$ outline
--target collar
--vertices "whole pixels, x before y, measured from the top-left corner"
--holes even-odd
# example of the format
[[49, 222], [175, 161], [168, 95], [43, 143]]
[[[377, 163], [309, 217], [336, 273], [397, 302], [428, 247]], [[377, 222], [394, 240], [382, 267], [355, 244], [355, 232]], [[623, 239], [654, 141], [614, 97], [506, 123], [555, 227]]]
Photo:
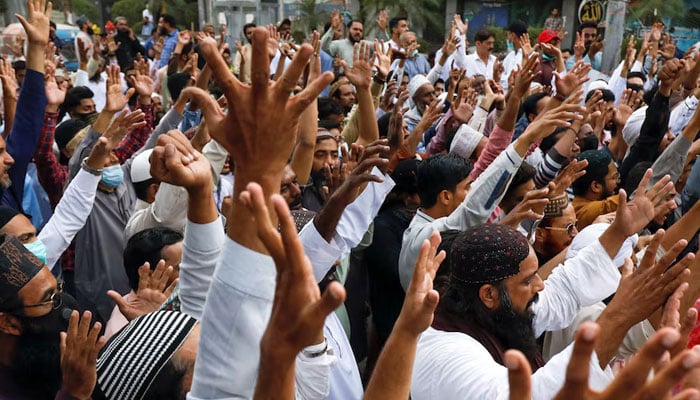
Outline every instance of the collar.
[[418, 218], [422, 219], [426, 222], [429, 223], [434, 221], [436, 219], [423, 212], [421, 208], [419, 208], [416, 212], [416, 218]]

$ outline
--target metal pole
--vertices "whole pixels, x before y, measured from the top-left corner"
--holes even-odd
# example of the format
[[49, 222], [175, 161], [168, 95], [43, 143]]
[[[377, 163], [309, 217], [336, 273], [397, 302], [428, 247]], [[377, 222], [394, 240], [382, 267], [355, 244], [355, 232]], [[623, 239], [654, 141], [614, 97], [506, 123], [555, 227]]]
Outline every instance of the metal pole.
[[605, 42], [603, 52], [603, 56], [601, 68], [601, 72], [610, 75], [618, 65], [620, 60], [620, 50], [622, 46], [624, 31], [624, 27], [626, 11], [628, 0], [611, 0], [607, 2], [606, 19]]

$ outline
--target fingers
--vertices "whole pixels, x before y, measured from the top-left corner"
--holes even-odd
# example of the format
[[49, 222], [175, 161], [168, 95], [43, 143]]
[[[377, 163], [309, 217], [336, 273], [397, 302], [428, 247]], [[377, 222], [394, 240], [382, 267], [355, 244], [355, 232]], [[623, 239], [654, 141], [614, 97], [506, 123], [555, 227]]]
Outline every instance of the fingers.
[[323, 89], [331, 83], [334, 78], [333, 73], [329, 71], [327, 71], [314, 80], [308, 83], [304, 90], [292, 98], [292, 103], [291, 107], [294, 113], [299, 114], [308, 107], [311, 102], [316, 99]]
[[127, 314], [126, 310], [128, 309], [128, 304], [126, 300], [117, 292], [113, 290], [108, 290], [107, 293], [108, 297], [110, 297], [116, 304], [121, 313], [125, 315]]
[[566, 373], [565, 384], [554, 399], [568, 399], [583, 398], [588, 388], [588, 381], [591, 355], [594, 350], [595, 342], [600, 330], [597, 324], [586, 322], [580, 326], [576, 334], [573, 349]]
[[647, 383], [643, 389], [641, 396], [637, 396], [641, 399], [662, 399], [668, 392], [672, 388], [684, 377], [686, 373], [700, 364], [700, 347], [697, 346], [692, 349], [686, 350], [672, 360], [667, 366], [654, 376], [651, 382]]
[[[201, 89], [196, 87], [187, 87], [181, 92], [181, 96], [185, 96], [198, 105], [202, 110], [203, 115], [210, 124], [217, 125], [223, 120], [224, 114], [216, 101], [208, 93]], [[225, 98], [229, 101], [233, 101], [233, 99]], [[210, 65], [208, 59], [206, 65]]]
[[667, 351], [671, 349], [677, 344], [680, 339], [680, 335], [678, 331], [670, 328], [662, 328], [650, 338], [638, 353], [636, 357], [631, 360], [604, 392], [607, 398], [624, 398], [628, 397], [630, 388], [641, 387], [646, 380], [651, 369]]
[[532, 371], [529, 363], [523, 354], [517, 350], [509, 350], [505, 352], [504, 363], [508, 369], [509, 395], [509, 400], [530, 400], [532, 391], [531, 384], [531, 379]]
[[[199, 43], [200, 49], [206, 61], [206, 63], [212, 71], [212, 76], [221, 87], [226, 95], [229, 96], [235, 95], [237, 88], [240, 84], [230, 70], [218, 49], [216, 42], [212, 39], [207, 37]], [[267, 68], [269, 79], [269, 64]]]
[[277, 80], [275, 87], [279, 87], [280, 91], [281, 91], [280, 96], [289, 96], [296, 86], [300, 76], [304, 71], [311, 55], [313, 54], [313, 48], [307, 44], [303, 44], [295, 54], [289, 66], [284, 71], [279, 80]]

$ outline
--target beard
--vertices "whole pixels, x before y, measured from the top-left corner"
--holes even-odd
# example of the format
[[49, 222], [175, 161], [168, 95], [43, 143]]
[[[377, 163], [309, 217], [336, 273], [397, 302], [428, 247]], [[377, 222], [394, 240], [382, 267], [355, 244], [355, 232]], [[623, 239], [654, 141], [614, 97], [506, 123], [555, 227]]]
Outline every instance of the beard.
[[4, 171], [3, 172], [3, 177], [0, 177], [0, 189], [2, 190], [6, 190], [10, 188], [12, 183], [12, 182], [9, 176], [5, 177], [4, 174], [8, 172], [10, 170], [8, 169]]
[[534, 365], [539, 352], [533, 327], [534, 313], [530, 310], [530, 306], [538, 301], [539, 295], [537, 294], [529, 301], [524, 312], [513, 309], [511, 299], [506, 289], [499, 290], [500, 303], [499, 307], [490, 313], [490, 321], [478, 321], [488, 330], [507, 348], [511, 348], [519, 350], [525, 355], [532, 365]]
[[18, 386], [32, 393], [32, 398], [41, 399], [54, 399], [57, 392], [61, 387], [60, 342], [60, 331], [67, 331], [69, 318], [73, 309], [77, 309], [77, 301], [67, 294], [62, 294], [64, 305], [58, 309], [54, 309], [46, 315], [39, 317], [15, 316], [20, 322], [22, 329], [22, 333], [19, 337], [14, 353], [12, 368]]
[[160, 27], [158, 31], [161, 36], [168, 36], [168, 33], [165, 27]]

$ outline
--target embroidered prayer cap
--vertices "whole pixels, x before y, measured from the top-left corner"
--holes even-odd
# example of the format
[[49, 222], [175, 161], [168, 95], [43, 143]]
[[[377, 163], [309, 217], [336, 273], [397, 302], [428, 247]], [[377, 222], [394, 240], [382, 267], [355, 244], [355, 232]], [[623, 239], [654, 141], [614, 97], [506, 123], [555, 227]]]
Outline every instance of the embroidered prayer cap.
[[471, 156], [484, 136], [482, 134], [466, 124], [462, 124], [460, 128], [458, 129], [450, 146], [450, 152], [456, 154], [465, 159], [470, 159]]
[[97, 361], [97, 382], [102, 392], [109, 400], [139, 400], [143, 398], [159, 372], [181, 346], [195, 326], [197, 321], [186, 314], [174, 311], [157, 311], [134, 319], [107, 342], [101, 351]]
[[11, 304], [16, 304], [18, 293], [44, 266], [43, 262], [40, 260], [19, 241], [16, 237], [7, 235], [0, 235], [0, 310]]
[[449, 257], [451, 272], [450, 278], [462, 283], [473, 284], [497, 282], [518, 274], [520, 270], [520, 263], [529, 255], [529, 245], [526, 238], [516, 230], [510, 227], [496, 224], [488, 224], [469, 228], [455, 238], [451, 247]]
[[[566, 256], [567, 260], [576, 256], [578, 252], [591, 245], [607, 230], [610, 224], [606, 223], [597, 223], [588, 226], [579, 232], [572, 241], [567, 251]], [[612, 263], [619, 268], [624, 264], [625, 259], [631, 257], [637, 244], [639, 236], [635, 234], [627, 238], [614, 258]]]
[[409, 82], [408, 87], [409, 94], [412, 99], [415, 96], [420, 87], [427, 84], [430, 84], [430, 81], [424, 76], [420, 74], [416, 74]]
[[13, 218], [20, 213], [16, 210], [8, 207], [0, 207], [0, 229], [6, 225]]

